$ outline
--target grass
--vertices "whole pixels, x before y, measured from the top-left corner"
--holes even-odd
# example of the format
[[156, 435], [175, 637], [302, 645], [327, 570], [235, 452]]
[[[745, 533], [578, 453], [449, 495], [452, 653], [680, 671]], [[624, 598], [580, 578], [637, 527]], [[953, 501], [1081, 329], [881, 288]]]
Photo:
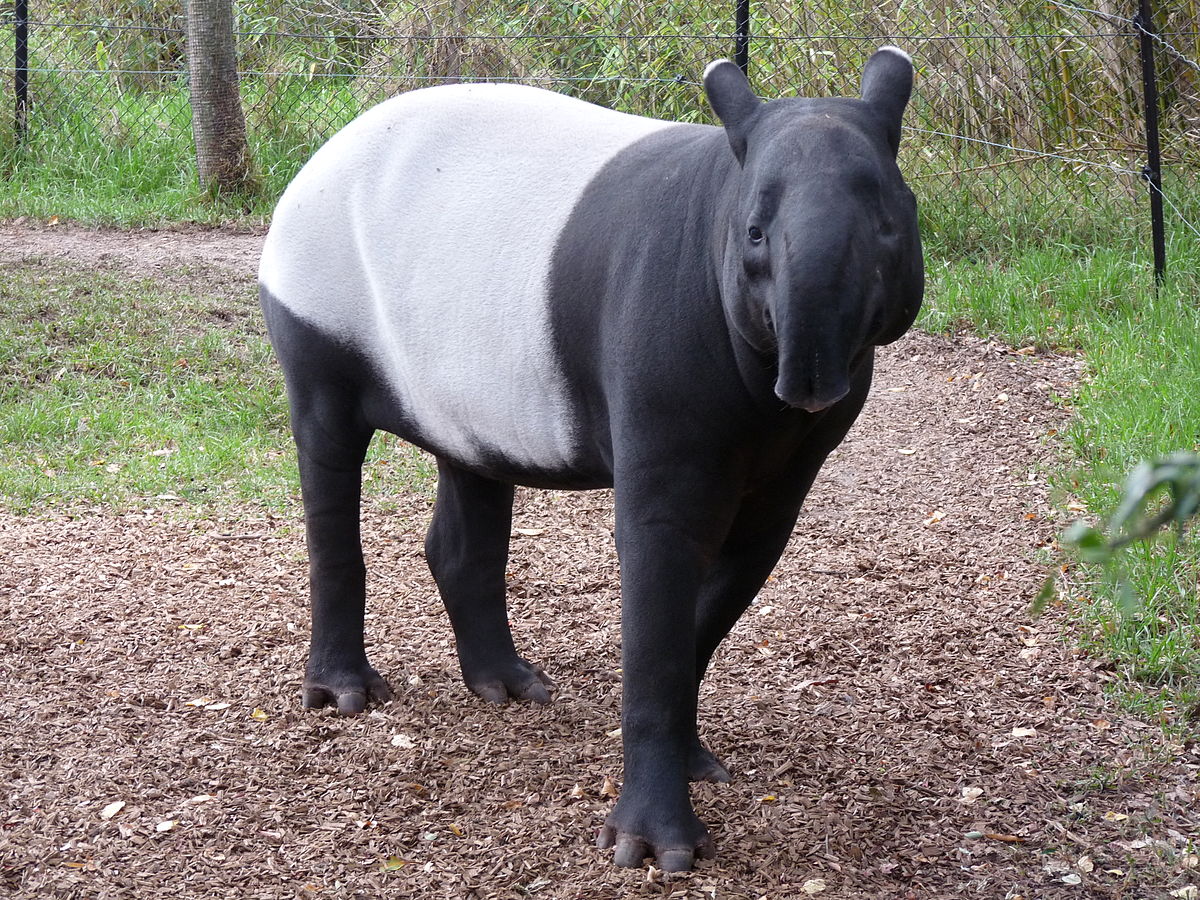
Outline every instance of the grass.
[[[0, 267], [0, 440], [8, 451], [0, 462], [0, 503], [16, 512], [100, 504], [113, 507], [174, 504], [197, 515], [249, 502], [275, 508], [292, 505], [299, 490], [282, 380], [260, 324], [251, 285], [233, 286], [215, 303], [210, 291], [198, 296], [157, 280], [132, 280], [120, 271], [22, 263]], [[367, 493], [379, 496], [399, 490], [429, 490], [436, 477], [429, 460], [399, 439], [380, 435], [372, 447]], [[400, 479], [383, 476], [383, 472], [402, 472]]]
[[[1169, 248], [1170, 274], [1159, 290], [1154, 289], [1146, 250], [1130, 246], [1013, 248], [1003, 258], [932, 263], [930, 302], [921, 324], [934, 330], [967, 327], [1011, 343], [1080, 353], [1088, 365], [1086, 377], [1069, 401], [1075, 413], [1064, 438], [1067, 456], [1053, 483], [1064, 506], [1070, 499], [1086, 508], [1093, 519], [1114, 509], [1125, 474], [1136, 463], [1177, 449], [1200, 449], [1200, 307], [1200, 242], [1177, 220]], [[1119, 610], [1117, 586], [1086, 565], [1069, 573], [1071, 609], [1093, 650], [1118, 662], [1125, 681], [1119, 693], [1124, 704], [1180, 728], [1193, 729], [1200, 710], [1200, 550], [1192, 540], [1135, 547], [1128, 555], [1127, 578], [1136, 605], [1129, 615]]]
[[268, 346], [257, 327], [249, 326], [244, 308], [232, 313], [238, 327], [229, 327], [230, 310], [148, 280], [132, 281], [121, 272], [20, 264], [6, 266], [0, 283], [0, 437], [9, 451], [0, 467], [0, 495], [15, 509], [97, 503], [116, 505], [173, 498], [202, 507], [252, 497], [279, 504], [290, 493], [286, 413]]

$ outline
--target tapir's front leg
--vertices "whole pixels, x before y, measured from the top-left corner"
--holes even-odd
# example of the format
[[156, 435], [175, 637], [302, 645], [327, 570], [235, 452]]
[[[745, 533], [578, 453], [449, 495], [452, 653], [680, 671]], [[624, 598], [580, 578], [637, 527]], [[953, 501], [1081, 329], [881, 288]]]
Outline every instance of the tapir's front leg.
[[553, 684], [541, 669], [517, 655], [507, 617], [505, 575], [508, 556], [514, 494], [513, 486], [481, 477], [440, 458], [438, 462], [439, 479], [435, 512], [426, 540], [426, 557], [452, 623], [464, 681], [471, 691], [491, 702], [502, 703], [511, 697], [548, 704]]
[[[826, 413], [787, 465], [776, 476], [762, 481], [743, 498], [721, 549], [700, 589], [696, 615], [696, 686], [697, 692], [714, 652], [755, 597], [784, 552], [804, 501], [829, 453], [841, 442], [860, 412], [871, 384], [872, 360], [868, 357], [854, 373], [851, 394], [834, 409]], [[693, 780], [730, 781], [729, 771], [701, 742], [697, 733], [692, 744], [690, 775]]]
[[689, 792], [689, 763], [695, 734], [696, 672], [695, 622], [698, 592], [733, 510], [727, 486], [678, 467], [658, 470], [658, 477], [616, 478], [616, 539], [622, 572], [622, 626], [624, 786], [600, 836], [600, 847], [615, 846], [615, 862], [622, 866], [640, 866], [646, 857], [657, 857], [659, 867], [669, 871], [689, 870], [695, 859], [712, 857], [714, 850], [707, 829], [692, 810]]
[[[824, 458], [824, 454], [783, 477], [774, 480], [745, 499], [720, 551], [700, 589], [696, 613], [696, 654], [695, 687], [698, 691], [714, 652], [756, 596], [779, 560], [790, 538], [805, 496]], [[694, 781], [728, 782], [731, 774], [716, 756], [701, 743], [697, 730], [693, 739], [689, 765], [689, 776]]]

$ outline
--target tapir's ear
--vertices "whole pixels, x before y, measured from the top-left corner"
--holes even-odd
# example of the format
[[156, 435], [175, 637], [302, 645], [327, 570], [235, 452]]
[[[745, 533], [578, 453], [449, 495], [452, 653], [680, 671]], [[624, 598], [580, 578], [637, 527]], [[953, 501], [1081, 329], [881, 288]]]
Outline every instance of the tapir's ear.
[[706, 94], [714, 111], [723, 124], [732, 149], [739, 163], [743, 163], [746, 155], [747, 137], [751, 123], [762, 103], [752, 90], [742, 70], [729, 59], [719, 59], [709, 64], [704, 71], [703, 82]]
[[865, 65], [862, 76], [862, 99], [873, 106], [878, 111], [886, 125], [889, 142], [894, 154], [898, 152], [902, 116], [911, 94], [913, 83], [913, 67], [910, 55], [895, 46], [884, 46], [874, 53]]

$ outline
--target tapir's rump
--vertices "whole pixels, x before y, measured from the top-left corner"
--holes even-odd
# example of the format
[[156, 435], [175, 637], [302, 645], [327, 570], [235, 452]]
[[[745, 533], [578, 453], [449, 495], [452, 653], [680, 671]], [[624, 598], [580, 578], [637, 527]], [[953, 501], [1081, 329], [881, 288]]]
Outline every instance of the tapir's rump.
[[360, 117], [330, 140], [301, 171], [280, 200], [263, 252], [260, 275], [264, 295], [321, 332], [366, 354], [430, 448], [471, 465], [484, 450], [530, 467], [568, 468], [576, 452], [575, 416], [549, 332], [548, 280], [555, 241], [587, 184], [623, 148], [671, 123], [618, 113], [554, 93], [516, 85], [477, 84], [421, 90], [389, 100]]

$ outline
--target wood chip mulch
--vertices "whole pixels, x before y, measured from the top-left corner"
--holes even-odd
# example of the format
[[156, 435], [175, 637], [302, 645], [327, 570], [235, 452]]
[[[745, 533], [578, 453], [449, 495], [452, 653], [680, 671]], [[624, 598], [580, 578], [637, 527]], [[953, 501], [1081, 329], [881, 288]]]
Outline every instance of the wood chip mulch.
[[1113, 898], [1200, 897], [1198, 747], [1170, 742], [1159, 727], [1120, 710], [1105, 691], [1114, 673], [1077, 649], [1060, 610], [1032, 621], [1027, 610], [1047, 569], [1044, 551], [1059, 529], [1044, 486], [1077, 365], [968, 338], [914, 334], [884, 352], [867, 412], [821, 476], [782, 564], [719, 653], [702, 694], [702, 736], [734, 772], [734, 784], [694, 786], [695, 807], [717, 841], [718, 859], [684, 875], [615, 868], [592, 841], [620, 786], [619, 583], [609, 494], [519, 493], [510, 573], [511, 615], [519, 648], [558, 682], [554, 704], [491, 706], [470, 695], [459, 680], [450, 630], [420, 549], [432, 500], [402, 493], [366, 510], [371, 659], [396, 687], [396, 700], [355, 719], [299, 709], [298, 698], [308, 630], [300, 519], [248, 509], [201, 521], [164, 502], [122, 514], [99, 510], [0, 519], [0, 893], [19, 897], [464, 898]]

